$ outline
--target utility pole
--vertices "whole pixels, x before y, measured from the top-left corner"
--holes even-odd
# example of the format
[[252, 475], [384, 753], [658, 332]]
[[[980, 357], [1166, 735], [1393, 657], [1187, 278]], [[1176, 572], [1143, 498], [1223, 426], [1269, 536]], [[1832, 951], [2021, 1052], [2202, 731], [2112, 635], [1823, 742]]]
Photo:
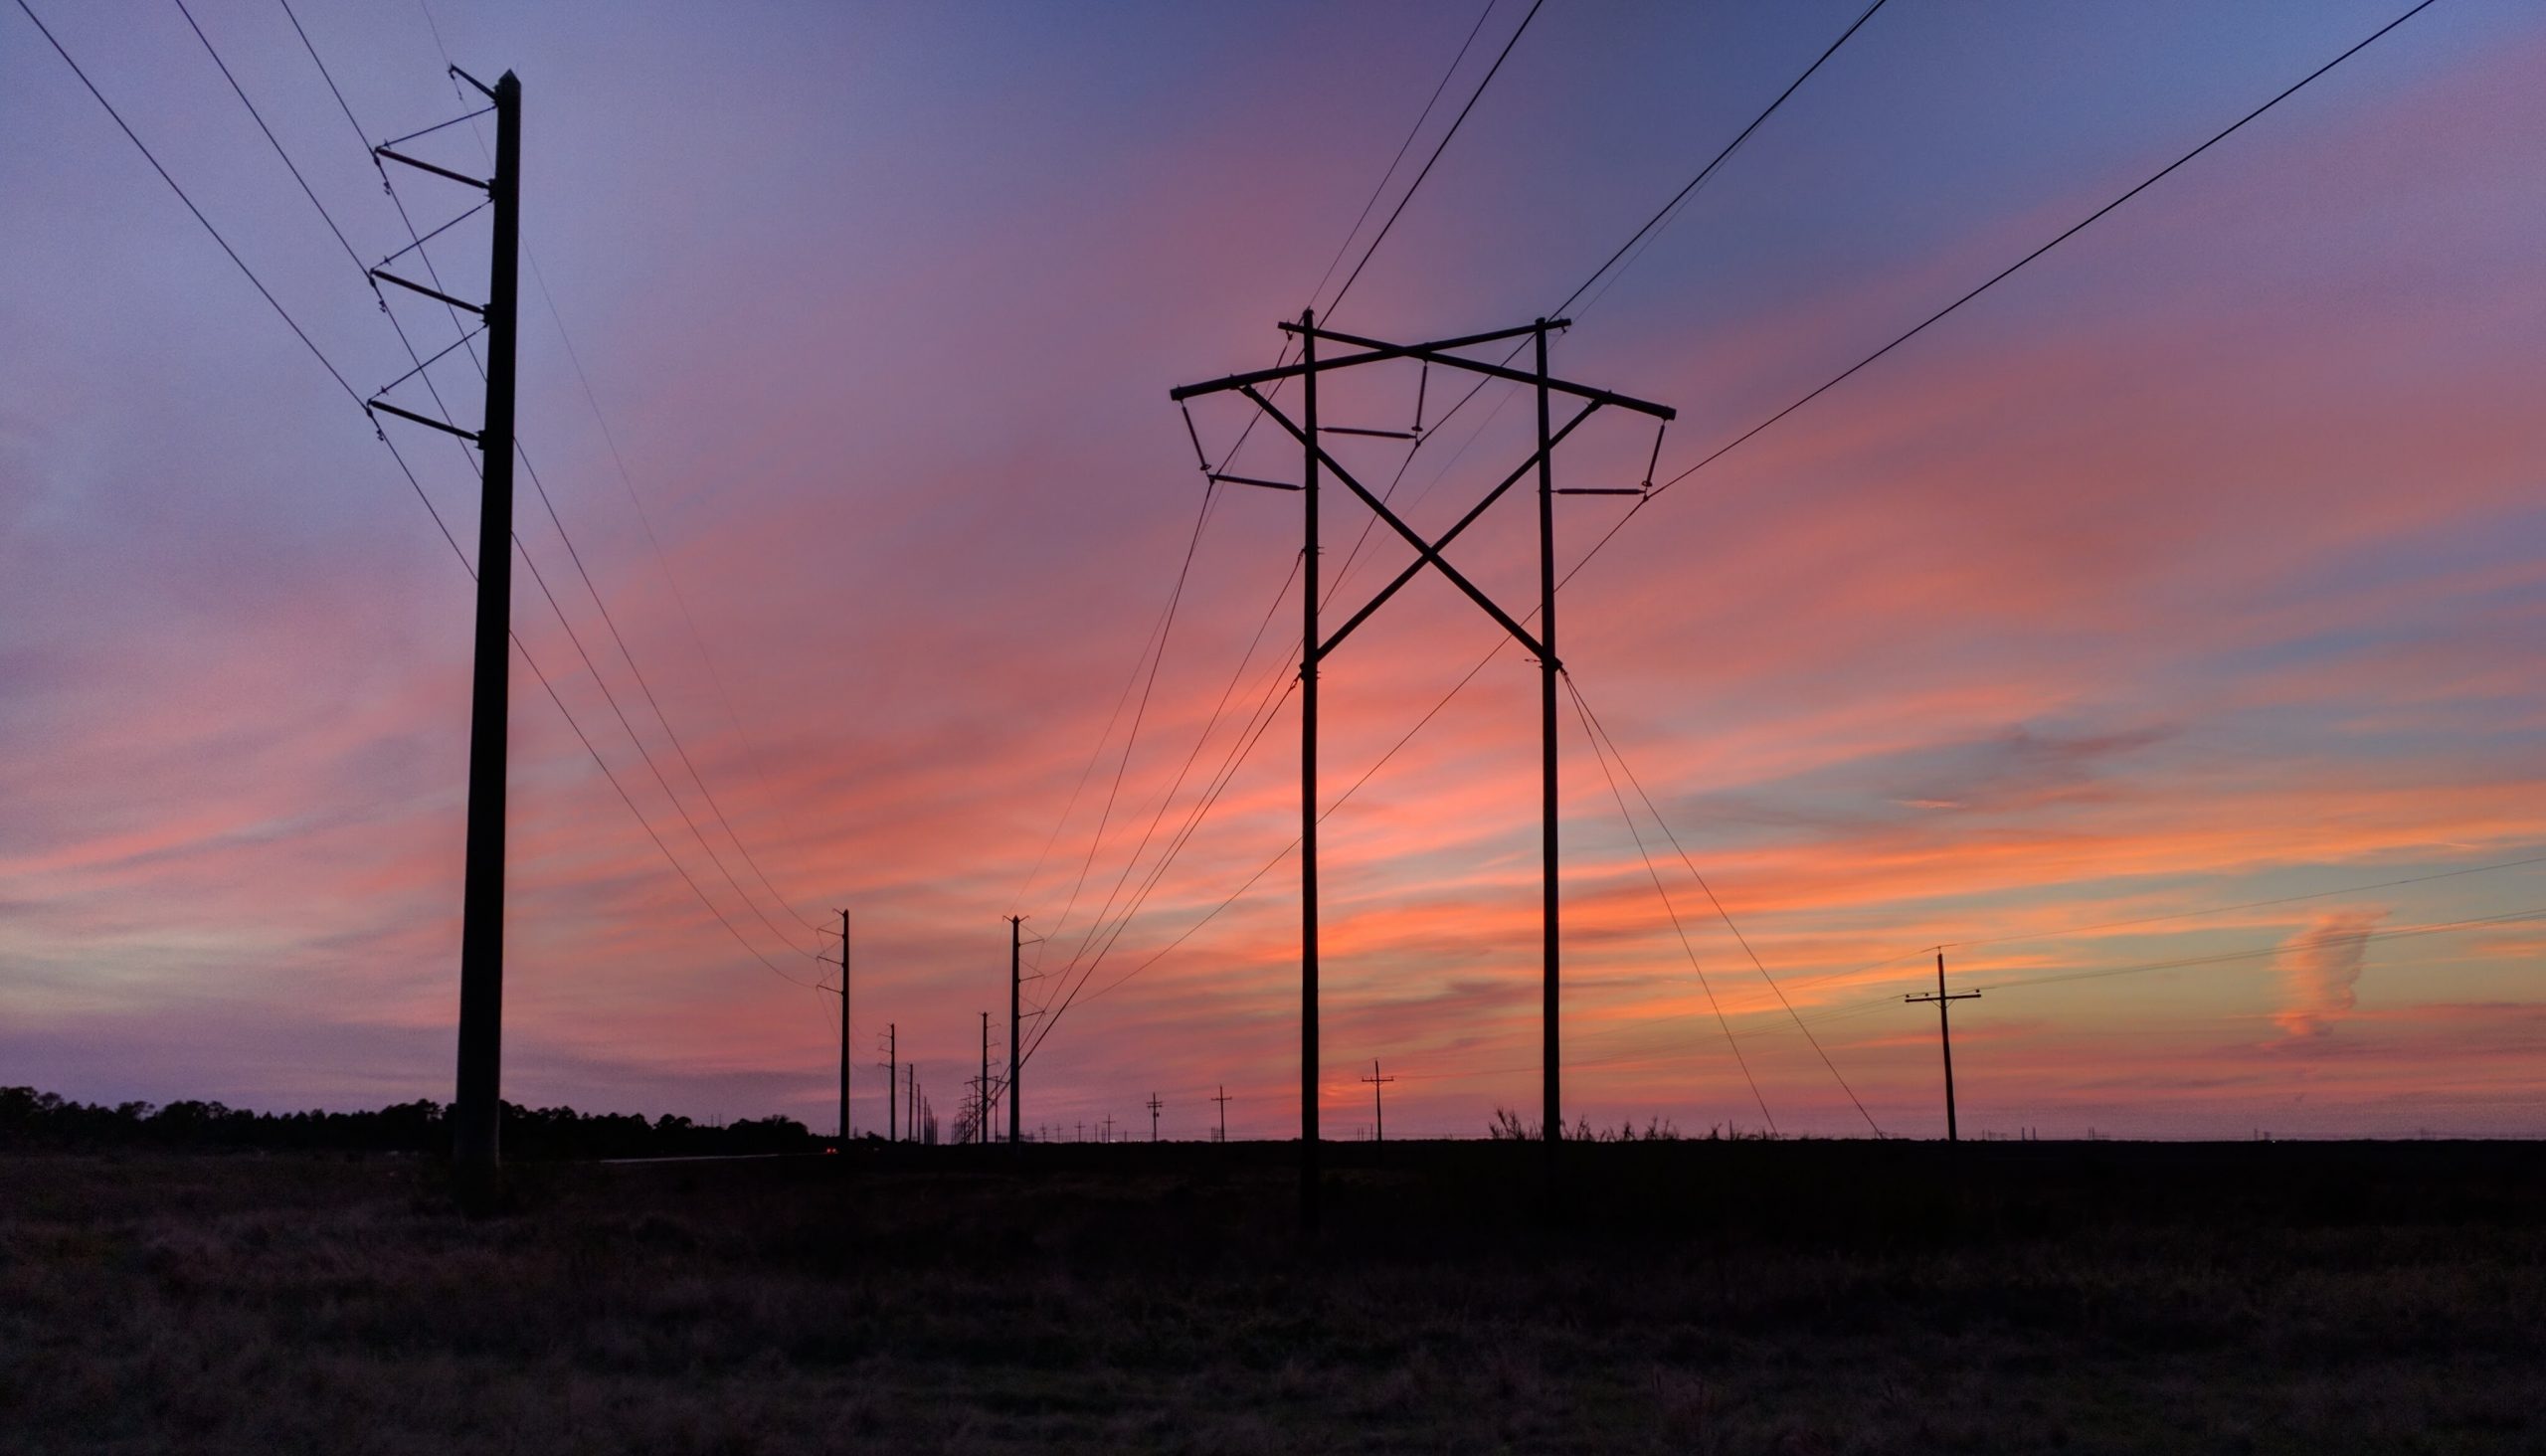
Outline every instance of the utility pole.
[[841, 923], [841, 949], [840, 968], [842, 972], [840, 993], [841, 1014], [838, 1133], [842, 1156], [847, 1156], [850, 1135], [851, 1063], [850, 1017], [850, 918], [848, 909], [839, 911]]
[[1212, 1100], [1218, 1104], [1219, 1118], [1216, 1141], [1225, 1145], [1226, 1137], [1225, 1108], [1230, 1099], [1226, 1092], [1223, 1083]]
[[1154, 1091], [1147, 1104], [1153, 1120], [1153, 1144], [1157, 1143], [1159, 1139], [1158, 1125], [1162, 1102]]
[[[1393, 344], [1319, 327], [1307, 311], [1298, 322], [1278, 325], [1302, 344], [1298, 363], [1171, 389], [1176, 403], [1218, 392], [1238, 392], [1303, 446], [1302, 483], [1251, 478], [1204, 469], [1209, 480], [1304, 493], [1301, 799], [1302, 912], [1302, 1044], [1301, 1224], [1311, 1234], [1318, 1223], [1318, 681], [1322, 662], [1350, 634], [1427, 567], [1443, 575], [1535, 656], [1541, 667], [1543, 923], [1543, 1130], [1550, 1184], [1555, 1175], [1555, 1145], [1562, 1137], [1559, 1022], [1560, 935], [1556, 690], [1561, 667], [1554, 635], [1553, 497], [1559, 495], [1648, 495], [1651, 477], [1632, 487], [1556, 487], [1552, 475], [1552, 450], [1599, 409], [1612, 406], [1668, 423], [1677, 413], [1670, 408], [1550, 376], [1546, 336], [1570, 320], [1540, 318], [1528, 326], [1413, 345]], [[1539, 447], [1438, 539], [1421, 535], [1322, 447], [1322, 433], [1416, 440], [1414, 432], [1321, 425], [1317, 390], [1321, 372], [1390, 361], [1440, 366], [1536, 387]], [[1416, 559], [1330, 635], [1320, 635], [1319, 484], [1331, 475], [1416, 551]], [[1446, 560], [1446, 548], [1535, 467], [1539, 484], [1540, 575], [1539, 632], [1535, 635]], [[1535, 372], [1463, 356], [1454, 351], [1527, 337], [1536, 343]], [[1294, 423], [1260, 388], [1296, 377], [1302, 385], [1301, 419]], [[1550, 396], [1561, 393], [1582, 405], [1560, 428], [1550, 424]], [[1321, 358], [1320, 341], [1338, 343], [1359, 351]]]
[[1012, 1146], [1020, 1143], [1021, 1117], [1021, 1101], [1019, 1096], [1020, 1054], [1020, 956], [1022, 915], [1007, 916], [1011, 929], [1010, 956], [1010, 1029], [1006, 1094], [1008, 1114], [1008, 1141]]
[[908, 1122], [912, 1135], [911, 1140], [917, 1142], [919, 1137], [919, 1108], [916, 1078], [916, 1063], [905, 1067], [906, 1085], [905, 1107], [911, 1114]]
[[1111, 1133], [1114, 1122], [1113, 1116], [1109, 1112], [1103, 1121], [1103, 1129], [1100, 1140], [1103, 1143], [1111, 1144]]
[[1392, 1076], [1380, 1076], [1378, 1059], [1373, 1057], [1373, 1074], [1361, 1078], [1364, 1083], [1373, 1085], [1375, 1142], [1384, 1142], [1382, 1087], [1396, 1079]]
[[898, 1142], [897, 1113], [896, 1099], [899, 1090], [900, 1074], [897, 1059], [897, 1024], [888, 1023], [888, 1125], [886, 1142]]
[[1320, 617], [1320, 467], [1317, 347], [1314, 310], [1303, 309], [1299, 327], [1303, 366], [1304, 460], [1303, 618], [1303, 643], [1300, 667], [1301, 694], [1302, 1032], [1302, 1100], [1300, 1224], [1303, 1236], [1314, 1237], [1320, 1228], [1319, 1167], [1320, 1063], [1319, 995], [1318, 756], [1319, 686], [1322, 643]]
[[987, 1146], [989, 1140], [989, 1125], [991, 1113], [991, 1086], [988, 1075], [989, 1061], [989, 1043], [988, 1030], [990, 1011], [981, 1011], [981, 1054], [980, 1077], [977, 1085], [976, 1142]]
[[481, 307], [375, 268], [372, 276], [480, 315], [486, 336], [484, 405], [481, 429], [473, 433], [374, 398], [365, 407], [456, 435], [478, 446], [481, 467], [463, 885], [456, 1083], [453, 1118], [455, 1183], [462, 1205], [476, 1212], [491, 1208], [500, 1195], [500, 1094], [511, 577], [522, 104], [519, 80], [507, 71], [491, 89], [455, 67], [450, 71], [488, 96], [497, 115], [494, 176], [484, 181], [379, 146], [373, 154], [486, 191], [491, 207], [491, 253], [487, 301]]
[[1958, 1142], [1953, 1076], [1950, 1046], [1948, 1003], [1953, 1001], [1979, 998], [1982, 993], [1975, 991], [1947, 995], [1943, 954], [1940, 948], [1936, 954], [1937, 988], [1936, 993], [1905, 996], [1905, 1002], [1934, 1002], [1938, 1008], [1948, 1142]]
[[1552, 453], [1549, 416], [1548, 321], [1543, 317], [1535, 320], [1537, 445], [1539, 525], [1542, 733], [1543, 984], [1543, 1094], [1547, 1183], [1552, 1196], [1557, 1183], [1557, 1144], [1561, 1141], [1559, 1025], [1559, 904], [1557, 679], [1561, 668], [1556, 639]]

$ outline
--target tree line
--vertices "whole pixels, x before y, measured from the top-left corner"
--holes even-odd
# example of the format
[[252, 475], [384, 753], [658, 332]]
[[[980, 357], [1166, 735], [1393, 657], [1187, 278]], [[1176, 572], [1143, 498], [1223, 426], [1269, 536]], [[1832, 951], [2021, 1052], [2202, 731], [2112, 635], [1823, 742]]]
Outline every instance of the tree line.
[[[86, 1103], [21, 1086], [0, 1088], [0, 1149], [77, 1151], [127, 1148], [230, 1149], [444, 1154], [450, 1149], [449, 1105], [425, 1099], [369, 1111], [265, 1113], [232, 1108], [216, 1101]], [[650, 1121], [638, 1114], [581, 1113], [571, 1107], [531, 1108], [502, 1102], [500, 1136], [505, 1157], [532, 1161], [819, 1152], [831, 1143], [793, 1119], [776, 1115], [715, 1126], [668, 1113]]]

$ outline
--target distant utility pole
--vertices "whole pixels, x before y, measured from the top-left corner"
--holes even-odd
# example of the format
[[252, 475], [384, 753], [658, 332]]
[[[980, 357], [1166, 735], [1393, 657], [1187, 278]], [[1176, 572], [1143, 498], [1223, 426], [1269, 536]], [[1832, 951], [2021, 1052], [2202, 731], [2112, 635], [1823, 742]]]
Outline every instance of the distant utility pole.
[[841, 1012], [838, 1134], [843, 1156], [847, 1153], [850, 1134], [851, 1066], [850, 1013], [850, 918], [848, 909], [839, 911], [841, 923], [841, 985], [840, 989]]
[[1224, 1083], [1218, 1087], [1217, 1093], [1212, 1100], [1218, 1104], [1219, 1120], [1216, 1138], [1217, 1142], [1224, 1144], [1226, 1140], [1226, 1130], [1225, 1113], [1226, 1105], [1231, 1099], [1225, 1092]]
[[[1210, 481], [1304, 492], [1301, 687], [1302, 1036], [1301, 1226], [1309, 1234], [1318, 1227], [1319, 1062], [1318, 742], [1320, 664], [1350, 634], [1427, 567], [1439, 572], [1533, 654], [1541, 667], [1543, 926], [1543, 1123], [1548, 1182], [1554, 1187], [1556, 1142], [1561, 1138], [1559, 1011], [1557, 685], [1553, 496], [1578, 494], [1647, 495], [1651, 476], [1635, 487], [1555, 487], [1552, 450], [1598, 409], [1611, 405], [1667, 423], [1676, 416], [1671, 408], [1553, 378], [1548, 370], [1547, 335], [1570, 321], [1540, 319], [1525, 327], [1413, 345], [1392, 344], [1318, 327], [1312, 311], [1278, 326], [1301, 342], [1299, 362], [1173, 389], [1175, 402], [1221, 392], [1240, 393], [1304, 449], [1303, 479], [1297, 483], [1224, 474], [1201, 462]], [[1391, 360], [1414, 361], [1535, 387], [1538, 449], [1437, 540], [1419, 534], [1322, 447], [1322, 434], [1419, 440], [1417, 433], [1320, 424], [1319, 377], [1325, 372]], [[1320, 476], [1331, 474], [1416, 551], [1416, 558], [1331, 635], [1322, 636], [1319, 616]], [[1534, 467], [1538, 484], [1539, 584], [1536, 635], [1449, 563], [1442, 552]], [[1534, 372], [1462, 356], [1456, 350], [1527, 338], [1537, 343]], [[1301, 386], [1301, 419], [1294, 423], [1260, 388], [1297, 377]], [[1582, 403], [1560, 429], [1550, 428], [1550, 399], [1556, 393]], [[1320, 357], [1321, 341], [1358, 351]]]
[[1162, 1103], [1155, 1091], [1148, 1101], [1147, 1106], [1152, 1115], [1153, 1123], [1153, 1136], [1152, 1140], [1154, 1144], [1159, 1140], [1159, 1130], [1158, 1126]]
[[1021, 1101], [1019, 1096], [1020, 1054], [1020, 956], [1022, 915], [1007, 916], [1011, 929], [1010, 952], [1010, 1029], [1006, 1094], [1008, 1114], [1008, 1142], [1012, 1145], [1020, 1143]]
[[976, 1142], [987, 1145], [989, 1141], [989, 1125], [991, 1113], [991, 1086], [988, 1075], [989, 1061], [989, 1042], [988, 1031], [990, 1012], [986, 1010], [981, 1013], [981, 1054], [980, 1077], [977, 1087], [976, 1130]]
[[484, 408], [480, 431], [474, 432], [374, 399], [365, 407], [438, 429], [478, 446], [481, 470], [464, 861], [456, 1085], [453, 1123], [456, 1185], [462, 1204], [482, 1211], [498, 1194], [508, 708], [519, 234], [519, 188], [522, 112], [520, 83], [509, 71], [490, 89], [455, 67], [451, 71], [489, 97], [497, 116], [494, 176], [484, 181], [378, 146], [373, 154], [483, 190], [490, 199], [492, 245], [487, 301], [481, 307], [375, 268], [372, 276], [479, 315], [486, 335]]
[[1103, 1121], [1103, 1129], [1100, 1141], [1109, 1145], [1111, 1141], [1111, 1133], [1114, 1122], [1113, 1116], [1109, 1113]]
[[910, 1114], [908, 1125], [911, 1130], [911, 1141], [919, 1141], [920, 1117], [915, 1062], [905, 1067], [905, 1108]]
[[897, 1023], [888, 1023], [888, 1116], [887, 1143], [897, 1141], [897, 1113], [896, 1100], [899, 1089], [900, 1075], [897, 1059]]
[[1948, 1012], [1948, 1003], [1953, 1001], [1979, 998], [1982, 993], [1975, 991], [1947, 995], [1945, 979], [1944, 958], [1940, 949], [1936, 955], [1937, 989], [1936, 993], [1905, 996], [1905, 1002], [1934, 1002], [1938, 1007], [1948, 1142], [1958, 1142]]
[[1378, 1059], [1373, 1057], [1373, 1074], [1361, 1078], [1363, 1082], [1373, 1085], [1375, 1142], [1384, 1142], [1382, 1095], [1384, 1085], [1396, 1079], [1392, 1076], [1380, 1076]]

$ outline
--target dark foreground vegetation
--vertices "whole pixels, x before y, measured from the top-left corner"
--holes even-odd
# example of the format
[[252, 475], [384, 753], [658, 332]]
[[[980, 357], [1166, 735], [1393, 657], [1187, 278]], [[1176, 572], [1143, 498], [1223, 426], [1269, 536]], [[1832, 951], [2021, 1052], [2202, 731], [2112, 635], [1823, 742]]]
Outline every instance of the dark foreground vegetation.
[[[24, 1086], [0, 1088], [0, 1153], [31, 1150], [187, 1149], [441, 1153], [451, 1146], [447, 1105], [425, 1099], [371, 1111], [261, 1113], [208, 1102], [90, 1104]], [[583, 1114], [570, 1107], [535, 1109], [502, 1102], [500, 1142], [509, 1155], [532, 1160], [555, 1160], [810, 1153], [828, 1145], [795, 1120], [780, 1116], [707, 1126], [669, 1113], [651, 1121], [634, 1114]]]
[[2546, 1448], [2546, 1162], [2535, 1145], [1796, 1144], [1691, 1141], [1568, 1147], [1559, 1207], [1546, 1206], [1541, 1149], [1496, 1142], [1333, 1148], [1326, 1236], [1312, 1249], [1295, 1238], [1290, 1150], [1279, 1145], [879, 1149], [786, 1161], [516, 1168], [517, 1210], [475, 1223], [449, 1212], [445, 1178], [430, 1158], [372, 1155], [104, 1153], [0, 1155], [0, 1428], [11, 1451], [406, 1452], [1189, 1451], [2205, 1452], [2533, 1452]]

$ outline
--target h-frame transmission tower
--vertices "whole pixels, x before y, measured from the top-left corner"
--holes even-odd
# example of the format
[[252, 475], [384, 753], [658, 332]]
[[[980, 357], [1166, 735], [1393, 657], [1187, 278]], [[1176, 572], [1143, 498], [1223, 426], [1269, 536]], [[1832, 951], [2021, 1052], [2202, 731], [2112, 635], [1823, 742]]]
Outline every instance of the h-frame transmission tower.
[[[1297, 491], [1304, 495], [1303, 614], [1301, 676], [1302, 1036], [1300, 1224], [1313, 1234], [1319, 1223], [1319, 961], [1317, 754], [1319, 665], [1351, 634], [1428, 566], [1440, 573], [1538, 658], [1542, 673], [1543, 1043], [1543, 1121], [1550, 1179], [1560, 1130], [1557, 696], [1561, 664], [1556, 645], [1553, 496], [1561, 494], [1646, 494], [1651, 480], [1634, 487], [1555, 487], [1552, 451], [1602, 407], [1616, 407], [1669, 423], [1677, 413], [1669, 407], [1552, 377], [1547, 366], [1548, 334], [1570, 322], [1541, 318], [1527, 326], [1419, 344], [1394, 344], [1318, 327], [1313, 310], [1278, 326], [1300, 343], [1298, 362], [1171, 390], [1173, 402], [1229, 391], [1241, 394], [1303, 448], [1304, 478], [1295, 484], [1206, 471], [1212, 481]], [[1436, 540], [1420, 534], [1323, 449], [1320, 435], [1380, 433], [1319, 424], [1318, 380], [1330, 371], [1407, 359], [1530, 386], [1537, 397], [1537, 449]], [[1417, 557], [1330, 636], [1320, 634], [1320, 478], [1330, 473], [1415, 551]], [[1539, 596], [1536, 635], [1447, 561], [1444, 550], [1534, 468], [1538, 478]], [[1524, 370], [1451, 352], [1526, 337], [1535, 343], [1534, 369]], [[1292, 379], [1300, 381], [1300, 419], [1293, 420], [1262, 389]], [[1551, 422], [1552, 399], [1559, 394], [1582, 403], [1559, 428]], [[1321, 341], [1354, 350], [1320, 358]]]

